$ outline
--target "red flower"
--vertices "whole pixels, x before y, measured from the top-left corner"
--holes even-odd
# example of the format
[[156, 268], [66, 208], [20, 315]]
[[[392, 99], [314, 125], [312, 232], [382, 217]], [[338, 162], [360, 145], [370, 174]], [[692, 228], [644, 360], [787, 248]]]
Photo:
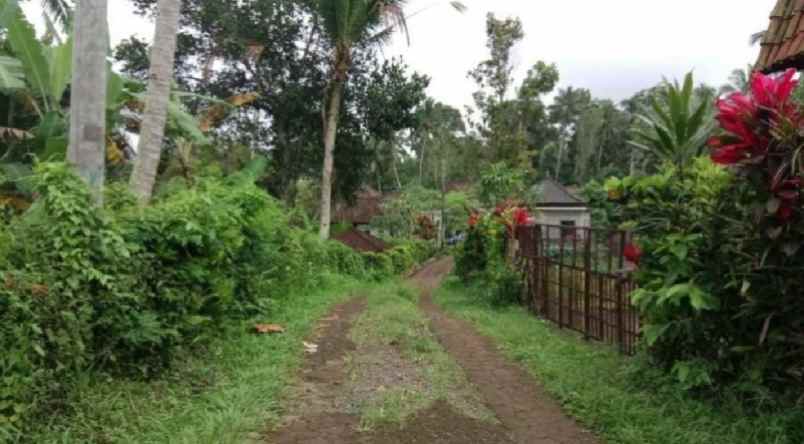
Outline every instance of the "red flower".
[[637, 265], [639, 265], [643, 254], [642, 250], [636, 245], [630, 242], [624, 249], [623, 255], [627, 261]]
[[527, 209], [523, 208], [517, 208], [514, 213], [514, 219], [515, 225], [523, 225], [527, 224], [530, 217], [529, 213], [528, 213]]
[[469, 227], [475, 227], [479, 221], [480, 217], [481, 216], [477, 213], [471, 213], [468, 222]]

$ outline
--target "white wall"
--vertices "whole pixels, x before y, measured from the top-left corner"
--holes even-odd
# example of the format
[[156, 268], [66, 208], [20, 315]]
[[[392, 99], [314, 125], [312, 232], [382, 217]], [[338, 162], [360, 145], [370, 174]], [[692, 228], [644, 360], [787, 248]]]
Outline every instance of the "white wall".
[[537, 212], [536, 217], [537, 223], [549, 225], [561, 225], [561, 221], [567, 221], [571, 220], [575, 222], [576, 227], [591, 227], [591, 213], [588, 209], [570, 208], [537, 208], [536, 211]]

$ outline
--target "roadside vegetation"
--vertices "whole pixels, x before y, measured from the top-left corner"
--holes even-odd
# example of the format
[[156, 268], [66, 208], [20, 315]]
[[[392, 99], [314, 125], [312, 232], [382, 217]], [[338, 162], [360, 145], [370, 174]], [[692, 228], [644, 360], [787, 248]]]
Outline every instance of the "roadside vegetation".
[[488, 289], [482, 284], [466, 285], [453, 276], [435, 293], [436, 300], [446, 311], [469, 321], [483, 334], [495, 340], [508, 357], [519, 362], [563, 404], [565, 410], [608, 442], [614, 444], [768, 444], [795, 444], [804, 441], [804, 412], [796, 409], [780, 409], [746, 410], [739, 401], [739, 394], [723, 391], [716, 400], [696, 398], [685, 391], [683, 386], [657, 368], [646, 371], [644, 358], [625, 358], [615, 350], [598, 344], [586, 342], [575, 334], [559, 330], [517, 306], [501, 307], [490, 302]]
[[364, 287], [353, 279], [331, 275], [326, 278], [321, 289], [288, 293], [279, 307], [264, 319], [282, 326], [285, 333], [270, 335], [251, 334], [255, 324], [244, 322], [233, 323], [207, 346], [185, 351], [176, 357], [173, 368], [154, 380], [122, 379], [107, 374], [87, 371], [76, 376], [65, 404], [70, 406], [68, 415], [47, 415], [26, 439], [31, 442], [83, 443], [88, 442], [190, 443], [242, 443], [249, 435], [279, 418], [284, 393], [295, 378], [303, 357], [303, 341], [310, 334], [315, 323], [332, 305], [362, 292]]

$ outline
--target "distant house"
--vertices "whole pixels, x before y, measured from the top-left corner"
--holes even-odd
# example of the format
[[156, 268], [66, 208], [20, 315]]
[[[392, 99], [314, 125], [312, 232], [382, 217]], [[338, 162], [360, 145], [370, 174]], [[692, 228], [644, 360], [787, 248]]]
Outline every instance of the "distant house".
[[536, 223], [544, 225], [559, 226], [565, 230], [556, 230], [557, 233], [563, 231], [564, 235], [575, 234], [575, 228], [582, 227], [591, 227], [591, 210], [587, 203], [569, 189], [552, 179], [546, 179], [540, 184], [536, 186], [534, 191], [539, 196], [534, 206]]
[[366, 188], [357, 193], [354, 203], [338, 202], [335, 206], [333, 213], [332, 222], [336, 224], [347, 224], [356, 227], [363, 227], [369, 225], [373, 218], [382, 215], [382, 207], [384, 196], [380, 193], [370, 188]]
[[346, 225], [350, 228], [333, 236], [332, 239], [340, 242], [356, 251], [364, 253], [379, 253], [388, 249], [388, 245], [369, 231], [368, 226], [375, 217], [383, 215], [382, 206], [385, 196], [369, 187], [357, 193], [353, 203], [339, 202], [335, 205], [332, 220], [334, 224]]

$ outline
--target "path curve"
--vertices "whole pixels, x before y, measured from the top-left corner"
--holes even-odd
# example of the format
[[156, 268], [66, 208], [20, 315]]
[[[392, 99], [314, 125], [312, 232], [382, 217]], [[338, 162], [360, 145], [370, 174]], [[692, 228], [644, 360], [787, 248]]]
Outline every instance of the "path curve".
[[421, 308], [431, 318], [431, 327], [442, 345], [464, 370], [470, 382], [477, 386], [491, 410], [495, 412], [501, 423], [512, 432], [515, 442], [526, 444], [594, 444], [599, 442], [593, 435], [586, 431], [562, 411], [561, 406], [545, 392], [522, 367], [511, 362], [502, 355], [491, 340], [479, 334], [468, 322], [450, 317], [433, 301], [432, 294], [453, 267], [453, 259], [445, 258], [428, 265], [412, 278], [422, 291]]

